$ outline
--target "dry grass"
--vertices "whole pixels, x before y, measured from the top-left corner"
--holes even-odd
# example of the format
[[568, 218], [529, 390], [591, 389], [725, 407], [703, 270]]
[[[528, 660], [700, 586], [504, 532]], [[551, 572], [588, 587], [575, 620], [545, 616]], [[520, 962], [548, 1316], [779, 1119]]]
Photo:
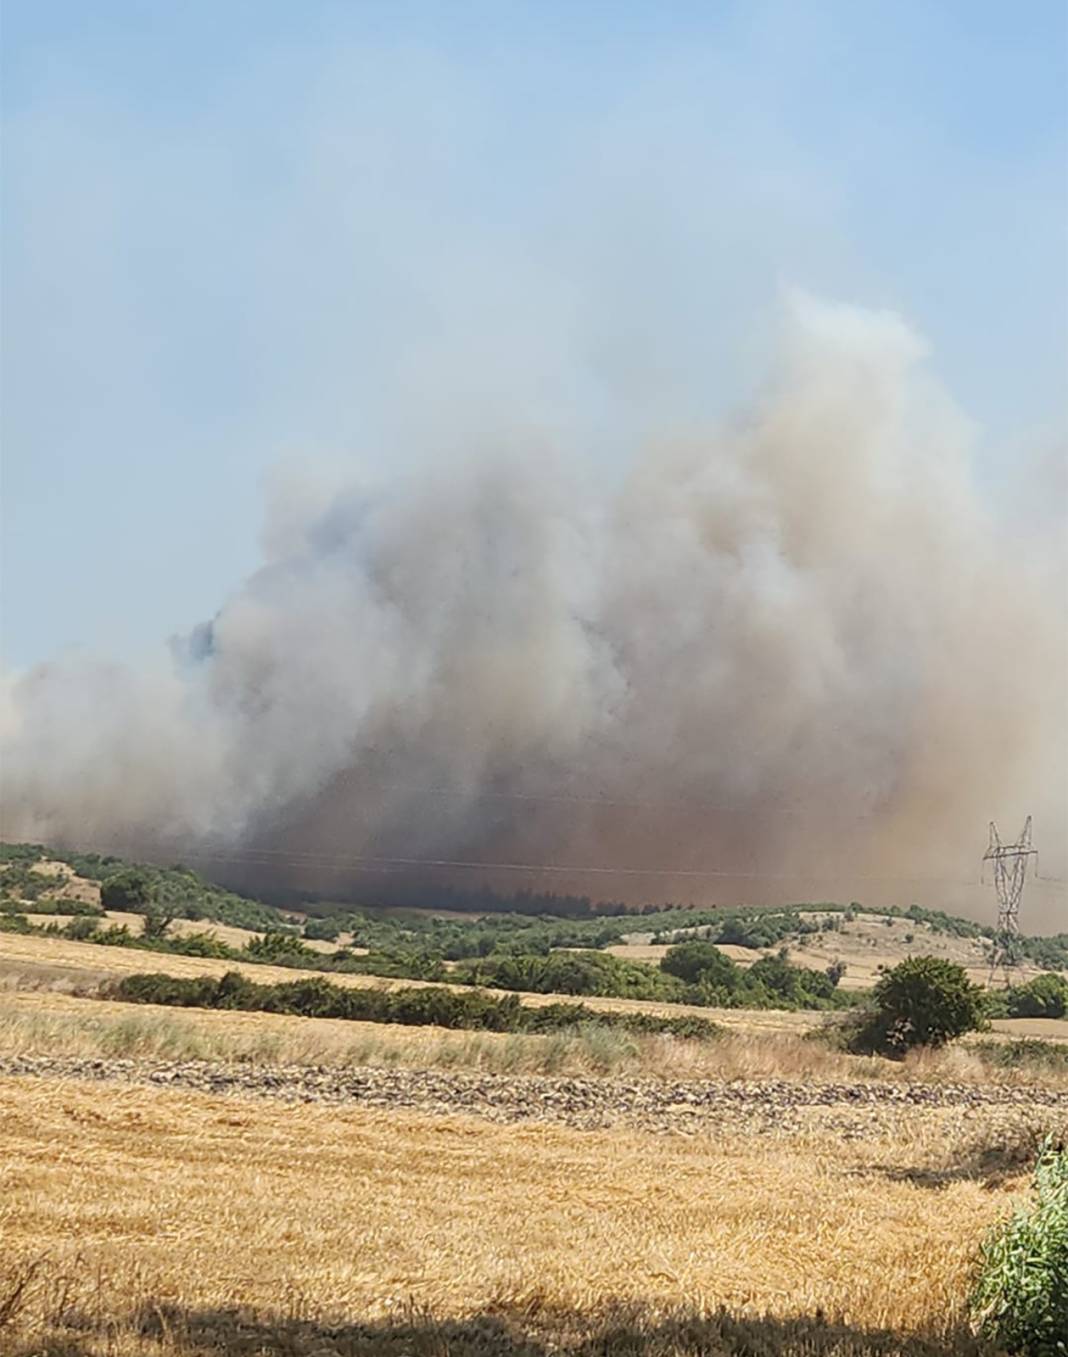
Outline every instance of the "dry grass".
[[991, 1081], [1068, 1088], [1068, 1071], [1027, 1065], [993, 1073], [979, 1050], [961, 1046], [935, 1051], [916, 1051], [904, 1062], [846, 1055], [810, 1038], [786, 1033], [730, 1032], [712, 1043], [590, 1029], [539, 1036], [364, 1023], [253, 1012], [176, 1009], [72, 996], [49, 989], [0, 990], [0, 1054], [206, 1059], [285, 1065], [366, 1066], [451, 1069], [508, 1074], [608, 1074], [679, 1081], [701, 1079], [781, 1079], [819, 1083], [895, 1082], [982, 1084]]
[[[988, 1068], [968, 1042], [946, 1051], [920, 1054], [903, 1066], [886, 1060], [863, 1061], [834, 1052], [806, 1038], [824, 1027], [825, 1015], [809, 1012], [715, 1010], [632, 999], [585, 999], [581, 1002], [596, 1010], [697, 1015], [717, 1021], [731, 1039], [709, 1049], [694, 1042], [629, 1042], [633, 1053], [614, 1067], [674, 1077], [715, 1077], [786, 1076], [798, 1079], [857, 1079], [861, 1077], [944, 1079], [981, 1083], [990, 1076]], [[0, 934], [0, 993], [31, 991], [92, 995], [105, 980], [151, 969], [178, 977], [220, 976], [229, 970], [240, 970], [262, 984], [291, 980], [312, 972], [202, 957], [186, 957], [35, 936]], [[426, 1062], [427, 1044], [410, 1030], [388, 1032], [373, 1024], [377, 1041], [360, 1049], [373, 1049], [380, 1064]], [[468, 1058], [454, 1056], [460, 1033], [437, 1033], [437, 1063], [496, 1069], [497, 1049], [489, 1032], [482, 1047], [468, 1033]], [[1036, 1037], [1068, 1038], [1068, 1024], [1048, 1019], [1009, 1019], [994, 1023], [995, 1038]], [[392, 989], [423, 982], [338, 974], [329, 978], [338, 984]], [[527, 1045], [520, 1059], [517, 1044], [537, 1044], [535, 1038], [513, 1038], [512, 1067], [533, 1071], [542, 1067]], [[542, 1004], [575, 1001], [561, 995], [521, 995], [522, 1004]], [[1019, 1073], [999, 1073], [999, 1082], [1034, 1082], [1025, 1068]], [[1064, 1084], [1064, 1076], [1044, 1074], [1041, 1081]], [[274, 1020], [269, 1014], [247, 1015], [251, 1022]], [[309, 1043], [303, 1036], [292, 1044], [296, 1050]], [[401, 1048], [415, 1051], [412, 1057], [395, 1054]], [[332, 1041], [323, 1043], [329, 1051], [339, 1044]]]
[[[56, 937], [0, 934], [0, 984], [35, 983], [39, 972], [45, 972], [53, 983], [67, 981], [72, 989], [95, 987], [103, 979], [152, 970], [179, 977], [216, 976], [238, 969], [260, 983], [288, 982], [305, 973], [297, 969], [209, 958], [189, 957], [72, 941]], [[734, 1029], [799, 1034], [819, 1026], [823, 1019], [819, 1013], [791, 1013], [778, 1011], [720, 1010], [639, 1000], [585, 997], [581, 1001], [591, 1008], [609, 1011], [645, 1012], [670, 1016], [687, 1014], [712, 1018]], [[424, 985], [425, 981], [399, 979], [391, 980], [359, 975], [333, 974], [328, 978], [339, 985], [393, 989]], [[522, 1003], [541, 1005], [559, 1002], [575, 1002], [574, 996], [526, 994], [520, 996]], [[79, 983], [80, 975], [92, 977], [84, 987]]]
[[[960, 1333], [968, 1275], [980, 1236], [1012, 1202], [1012, 1191], [964, 1178], [918, 1187], [915, 1174], [968, 1135], [950, 1113], [904, 1112], [890, 1135], [844, 1144], [813, 1125], [793, 1138], [655, 1138], [621, 1130], [585, 1133], [548, 1125], [498, 1126], [465, 1118], [279, 1105], [116, 1085], [107, 1088], [0, 1079], [4, 1155], [0, 1162], [0, 1298], [15, 1296], [0, 1342], [6, 1352], [122, 1357], [161, 1353], [409, 1354], [546, 1353], [549, 1340], [591, 1354], [627, 1351], [687, 1354], [739, 1351], [718, 1341], [728, 1321], [711, 1317], [725, 1305], [755, 1352], [851, 1354], [919, 1351], [904, 1339], [864, 1337], [878, 1330], [929, 1335], [936, 1353], [972, 1351]], [[613, 1341], [602, 1336], [610, 1322], [626, 1324]], [[815, 1324], [818, 1313], [847, 1336]]]
[[[181, 937], [200, 935], [208, 935], [237, 950], [245, 946], [249, 941], [263, 936], [262, 931], [252, 930], [208, 920], [174, 919], [169, 926], [169, 935]], [[130, 911], [107, 910], [102, 913], [102, 925], [125, 927], [136, 937], [143, 932], [144, 916]], [[25, 914], [31, 924], [42, 926], [64, 927], [75, 919], [77, 915], [33, 913], [32, 909]], [[312, 939], [301, 939], [304, 946], [324, 954], [330, 954], [351, 942], [351, 933], [342, 933], [336, 942]], [[367, 948], [348, 946], [354, 955], [367, 955]]]
[[539, 1036], [395, 1026], [249, 1012], [183, 1010], [100, 1001], [45, 992], [8, 992], [0, 995], [0, 1054], [215, 1060], [284, 1066], [397, 1067], [420, 1069], [461, 1069], [507, 1074], [585, 1074], [662, 1071], [669, 1065], [680, 1078], [690, 1067], [693, 1043], [676, 1043], [675, 1053], [662, 1040], [595, 1030]]

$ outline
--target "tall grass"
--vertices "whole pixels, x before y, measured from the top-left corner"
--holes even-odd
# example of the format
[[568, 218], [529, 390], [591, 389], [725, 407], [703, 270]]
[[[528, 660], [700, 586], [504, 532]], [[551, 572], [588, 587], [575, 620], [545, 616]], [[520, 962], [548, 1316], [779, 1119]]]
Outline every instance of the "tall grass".
[[290, 1023], [262, 1025], [256, 1020], [207, 1023], [183, 1016], [151, 1012], [92, 1012], [99, 1006], [85, 1004], [86, 1013], [64, 1014], [0, 1011], [0, 1054], [94, 1056], [117, 1059], [202, 1060], [280, 1065], [321, 1064], [344, 1068], [367, 1066], [477, 1070], [503, 1074], [572, 1074], [641, 1073], [661, 1064], [671, 1045], [690, 1045], [623, 1033], [593, 1025], [582, 1025], [543, 1036], [473, 1032], [380, 1032], [361, 1028], [351, 1036], [334, 1031], [334, 1024], [297, 1019]]
[[163, 1009], [75, 997], [64, 991], [0, 991], [0, 1055], [41, 1055], [240, 1062], [268, 1065], [370, 1066], [483, 1071], [502, 1074], [612, 1075], [685, 1080], [781, 1079], [830, 1082], [986, 1083], [990, 1081], [1063, 1087], [1068, 1084], [1068, 1071], [1061, 1062], [1046, 1063], [1044, 1043], [1028, 1043], [1002, 1066], [1002, 1042], [913, 1053], [903, 1063], [843, 1054], [812, 1038], [788, 1034], [734, 1031], [711, 1043], [583, 1025], [544, 1035], [397, 1027], [259, 1013]]

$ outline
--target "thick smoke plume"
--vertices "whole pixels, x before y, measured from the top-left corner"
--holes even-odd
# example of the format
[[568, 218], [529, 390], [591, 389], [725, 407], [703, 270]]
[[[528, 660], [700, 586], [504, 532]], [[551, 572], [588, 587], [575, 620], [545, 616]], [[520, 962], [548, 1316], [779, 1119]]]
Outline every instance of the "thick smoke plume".
[[474, 458], [319, 498], [309, 489], [272, 509], [262, 567], [202, 626], [153, 664], [133, 670], [86, 658], [64, 659], [17, 677], [7, 693], [4, 837], [211, 854], [231, 877], [255, 861], [341, 895], [358, 879], [357, 856], [618, 869], [620, 874], [487, 872], [497, 886], [579, 890], [597, 896], [760, 899], [839, 890], [952, 904], [945, 886], [975, 878], [989, 816], [1011, 833], [1032, 809], [1048, 850], [1065, 817], [1065, 647], [1053, 552], [1017, 520], [1008, 546], [975, 490], [969, 425], [925, 374], [923, 346], [898, 318], [799, 299], [793, 305], [777, 374], [753, 405], [715, 435], [655, 442], [599, 480], [543, 447]]

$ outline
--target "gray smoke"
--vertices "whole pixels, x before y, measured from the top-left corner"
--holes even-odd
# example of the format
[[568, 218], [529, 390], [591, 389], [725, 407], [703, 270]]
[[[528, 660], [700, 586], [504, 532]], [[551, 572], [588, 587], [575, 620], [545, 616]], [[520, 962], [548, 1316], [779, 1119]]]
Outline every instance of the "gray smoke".
[[[894, 898], [921, 899], [910, 878], [968, 879], [976, 873], [988, 817], [1002, 817], [1010, 834], [1031, 810], [1052, 872], [1065, 815], [1065, 637], [1058, 536], [1016, 519], [1005, 533], [975, 489], [970, 426], [925, 372], [923, 345], [898, 317], [794, 298], [776, 374], [760, 397], [716, 434], [651, 442], [626, 467], [597, 473], [542, 445], [496, 452], [346, 487], [325, 501], [310, 488], [272, 508], [262, 567], [204, 624], [147, 665], [130, 669], [83, 656], [43, 665], [10, 681], [5, 718], [5, 836], [93, 845], [156, 844], [233, 859], [266, 847], [297, 880], [329, 868], [335, 891], [347, 884], [337, 858], [382, 857], [733, 872], [746, 899], [796, 893], [812, 881], [891, 878]], [[513, 875], [503, 885], [707, 899], [723, 896], [715, 878], [590, 878]]]

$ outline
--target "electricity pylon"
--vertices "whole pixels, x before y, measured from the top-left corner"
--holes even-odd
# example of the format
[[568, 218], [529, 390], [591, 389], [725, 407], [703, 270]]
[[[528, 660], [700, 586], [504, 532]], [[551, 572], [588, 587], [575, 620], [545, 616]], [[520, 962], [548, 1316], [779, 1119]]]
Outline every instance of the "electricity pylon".
[[1011, 969], [1018, 964], [1019, 910], [1029, 857], [1037, 855], [1037, 849], [1032, 846], [1032, 817], [1028, 815], [1018, 841], [1010, 844], [1002, 844], [995, 822], [989, 824], [989, 845], [982, 861], [993, 861], [994, 882], [998, 897], [998, 918], [991, 959], [988, 984], [992, 986], [998, 969], [1002, 970], [1006, 985], [1011, 984]]

